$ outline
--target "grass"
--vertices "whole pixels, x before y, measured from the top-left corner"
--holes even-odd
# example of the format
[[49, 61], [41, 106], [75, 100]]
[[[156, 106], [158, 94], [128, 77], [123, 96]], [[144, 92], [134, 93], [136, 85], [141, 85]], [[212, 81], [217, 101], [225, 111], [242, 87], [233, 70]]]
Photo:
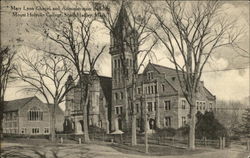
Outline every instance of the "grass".
[[145, 155], [157, 156], [172, 155], [187, 155], [196, 154], [209, 151], [210, 150], [201, 149], [197, 149], [193, 151], [186, 149], [172, 147], [168, 146], [158, 145], [149, 145], [149, 152], [147, 155], [145, 152], [145, 145], [141, 144], [134, 146], [133, 146], [126, 144], [111, 144], [110, 146], [116, 150], [120, 152], [128, 154]]

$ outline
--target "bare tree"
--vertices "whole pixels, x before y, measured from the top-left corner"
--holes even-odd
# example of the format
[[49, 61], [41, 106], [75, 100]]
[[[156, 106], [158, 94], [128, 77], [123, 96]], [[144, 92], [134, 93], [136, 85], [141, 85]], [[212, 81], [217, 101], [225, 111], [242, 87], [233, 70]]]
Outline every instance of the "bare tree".
[[14, 56], [16, 53], [11, 51], [9, 47], [7, 46], [5, 47], [1, 47], [0, 58], [0, 134], [1, 134], [0, 138], [2, 138], [3, 129], [2, 128], [2, 124], [4, 108], [4, 103], [5, 99], [4, 99], [7, 86], [10, 78], [10, 74], [13, 72], [14, 64], [13, 65]]
[[55, 141], [55, 120], [56, 122], [55, 110], [64, 100], [65, 95], [74, 87], [72, 86], [64, 86], [69, 74], [72, 74], [72, 70], [70, 64], [64, 58], [50, 55], [43, 54], [39, 56], [36, 54], [30, 54], [26, 53], [19, 57], [21, 63], [16, 70], [17, 78], [29, 84], [31, 87], [24, 88], [23, 90], [40, 94], [46, 101], [49, 107], [51, 98], [54, 106], [50, 108], [51, 120], [51, 127], [50, 131], [51, 135], [51, 141]]
[[[221, 14], [221, 10], [222, 2], [214, 1], [181, 2], [175, 1], [166, 1], [158, 3], [161, 6], [157, 6], [153, 3], [151, 3], [152, 11], [157, 21], [156, 28], [152, 29], [152, 32], [156, 35], [167, 50], [169, 60], [174, 64], [181, 89], [184, 96], [190, 105], [189, 142], [189, 149], [195, 149], [195, 125], [196, 103], [196, 99], [201, 76], [204, 68], [210, 56], [219, 48], [226, 46], [234, 47], [240, 36], [243, 30], [236, 30], [236, 21], [232, 21], [229, 17], [223, 17]], [[181, 57], [181, 62], [176, 59]]]
[[[128, 127], [128, 116], [130, 113], [132, 119], [131, 130], [132, 136], [132, 140], [131, 142], [132, 146], [137, 144], [136, 133], [136, 112], [135, 108], [136, 94], [136, 84], [138, 77], [138, 73], [146, 58], [147, 57], [153, 54], [153, 49], [157, 42], [152, 33], [147, 27], [151, 21], [151, 15], [152, 15], [149, 11], [149, 6], [145, 3], [140, 2], [141, 10], [135, 7], [139, 3], [133, 2], [135, 3], [122, 1], [121, 4], [116, 2], [111, 2], [107, 4], [102, 3], [104, 6], [104, 8], [108, 8], [112, 5], [120, 6], [119, 10], [112, 18], [111, 9], [107, 10], [105, 16], [102, 16], [102, 21], [109, 30], [111, 35], [114, 39], [117, 44], [111, 45], [111, 49], [119, 49], [121, 53], [120, 58], [123, 71], [123, 78], [125, 98], [126, 110], [125, 108], [126, 115], [125, 119]], [[124, 34], [118, 31], [115, 25], [117, 22], [118, 18], [123, 18], [130, 24], [121, 24], [126, 33]], [[128, 69], [131, 66], [126, 57], [125, 51], [129, 51], [132, 55], [132, 68], [130, 73]], [[128, 92], [131, 88], [131, 101], [128, 97]], [[138, 59], [139, 55], [142, 59], [139, 61]], [[130, 102], [131, 107], [128, 106]]]
[[[37, 25], [33, 25], [31, 28], [39, 33], [43, 36], [45, 40], [51, 43], [55, 46], [61, 50], [59, 51], [52, 51], [45, 48], [41, 48], [36, 47], [35, 49], [42, 50], [49, 54], [52, 54], [66, 59], [71, 62], [74, 66], [76, 70], [77, 74], [79, 78], [80, 89], [80, 106], [83, 111], [83, 116], [84, 136], [85, 142], [90, 142], [88, 131], [88, 116], [87, 107], [89, 104], [89, 89], [92, 84], [92, 78], [96, 73], [95, 67], [100, 57], [104, 52], [106, 47], [105, 44], [96, 44], [95, 39], [94, 41], [95, 33], [99, 31], [95, 28], [98, 22], [96, 20], [96, 15], [88, 16], [87, 11], [82, 11], [85, 13], [78, 14], [75, 10], [71, 11], [69, 10], [65, 16], [58, 18], [54, 16], [48, 17]], [[63, 3], [59, 2], [55, 2], [57, 6], [64, 7], [68, 8], [68, 5], [75, 7], [85, 8], [90, 7], [89, 2], [83, 3], [87, 5], [83, 7], [83, 4], [78, 2], [69, 2]], [[46, 7], [48, 4], [39, 1], [38, 5]], [[60, 10], [59, 10], [59, 14], [66, 14]], [[82, 14], [87, 14], [83, 16]]]

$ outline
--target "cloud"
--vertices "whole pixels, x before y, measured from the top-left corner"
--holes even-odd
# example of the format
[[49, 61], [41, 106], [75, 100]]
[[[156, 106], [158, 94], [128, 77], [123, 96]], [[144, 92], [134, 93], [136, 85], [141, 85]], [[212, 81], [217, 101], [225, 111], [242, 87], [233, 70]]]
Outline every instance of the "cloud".
[[233, 70], [214, 72], [210, 72], [206, 73], [206, 71], [203, 75], [202, 80], [204, 80], [205, 85], [213, 94], [217, 96], [217, 98], [227, 100], [240, 100], [245, 97], [249, 96], [249, 68], [246, 68], [243, 74], [240, 70]]

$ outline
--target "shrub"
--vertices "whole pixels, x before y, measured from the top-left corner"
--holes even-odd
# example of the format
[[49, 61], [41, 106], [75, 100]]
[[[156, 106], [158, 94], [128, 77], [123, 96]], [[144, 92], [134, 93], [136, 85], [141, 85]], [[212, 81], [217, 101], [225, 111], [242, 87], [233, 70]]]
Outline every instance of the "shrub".
[[205, 112], [205, 114], [200, 115], [198, 121], [197, 119], [196, 130], [196, 138], [202, 139], [201, 138], [205, 137], [209, 139], [219, 139], [217, 138], [224, 136], [222, 137], [227, 137], [228, 135], [226, 128], [221, 124], [219, 122], [217, 119], [215, 119], [213, 112]]
[[176, 135], [176, 129], [172, 128], [165, 128], [159, 129], [161, 128], [156, 128], [155, 132], [156, 131], [155, 135], [156, 134], [158, 136], [163, 136], [172, 137]]

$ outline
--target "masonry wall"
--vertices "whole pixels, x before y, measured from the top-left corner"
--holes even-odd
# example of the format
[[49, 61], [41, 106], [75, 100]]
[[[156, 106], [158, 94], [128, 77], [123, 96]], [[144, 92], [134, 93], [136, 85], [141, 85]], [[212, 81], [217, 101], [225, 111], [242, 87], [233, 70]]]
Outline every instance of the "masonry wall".
[[[47, 105], [43, 103], [39, 100], [35, 98], [33, 99], [23, 107], [19, 110], [19, 133], [22, 134], [49, 134], [50, 132], [50, 130], [47, 132], [45, 131], [46, 127], [48, 129], [50, 129], [50, 114]], [[31, 107], [36, 107], [40, 109], [43, 113], [43, 120], [39, 121], [34, 121], [28, 120], [28, 112]], [[36, 128], [40, 129], [38, 133], [33, 133], [32, 130], [32, 129]]]

